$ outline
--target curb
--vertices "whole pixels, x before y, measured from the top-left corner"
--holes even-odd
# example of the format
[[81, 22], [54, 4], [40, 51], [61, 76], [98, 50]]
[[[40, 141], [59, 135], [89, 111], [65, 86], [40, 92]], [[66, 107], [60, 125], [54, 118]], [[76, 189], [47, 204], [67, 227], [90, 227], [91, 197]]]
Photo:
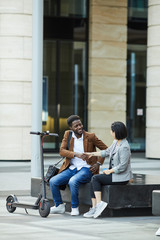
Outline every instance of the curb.
[[0, 197], [6, 197], [10, 195], [23, 196], [30, 196], [31, 195], [31, 191], [29, 190], [9, 190], [5, 191], [0, 191]]

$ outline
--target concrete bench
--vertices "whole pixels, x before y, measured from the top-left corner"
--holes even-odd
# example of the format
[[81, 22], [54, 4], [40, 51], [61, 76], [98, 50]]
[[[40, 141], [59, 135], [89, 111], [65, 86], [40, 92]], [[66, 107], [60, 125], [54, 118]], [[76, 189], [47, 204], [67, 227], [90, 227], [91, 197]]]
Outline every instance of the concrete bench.
[[[139, 175], [134, 175], [134, 182], [130, 184], [124, 185], [114, 185], [104, 186], [102, 189], [102, 200], [108, 203], [108, 206], [102, 215], [107, 216], [122, 216], [120, 215], [126, 216], [130, 215], [134, 216], [140, 215], [144, 216], [145, 215], [152, 215], [152, 192], [155, 190], [160, 190], [160, 182], [157, 184], [145, 184], [145, 175], [137, 174]], [[80, 185], [79, 194], [80, 212], [82, 213], [89, 209], [89, 206], [91, 206], [90, 191], [90, 183]], [[37, 196], [40, 190], [40, 179], [32, 179], [32, 183], [31, 196]], [[70, 204], [71, 200], [69, 187], [67, 186], [65, 190], [61, 192], [63, 201], [67, 203], [67, 208], [70, 208]], [[52, 195], [49, 186], [46, 186], [47, 199], [52, 200]]]
[[152, 193], [152, 214], [158, 216], [160, 216], [160, 190], [154, 190]]

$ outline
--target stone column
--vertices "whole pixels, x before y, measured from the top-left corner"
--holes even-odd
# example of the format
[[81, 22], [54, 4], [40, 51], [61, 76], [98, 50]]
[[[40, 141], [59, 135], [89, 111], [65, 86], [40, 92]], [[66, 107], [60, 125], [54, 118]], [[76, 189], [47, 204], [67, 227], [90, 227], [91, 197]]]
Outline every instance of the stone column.
[[147, 93], [146, 116], [146, 157], [149, 158], [160, 158], [160, 20], [159, 16], [160, 10], [160, 0], [149, 0], [148, 7], [148, 37], [147, 60]]
[[111, 123], [117, 120], [126, 122], [126, 75], [127, 41], [127, 0], [118, 0], [120, 1], [112, 0], [91, 0], [90, 3], [89, 46], [89, 102], [88, 121], [89, 131], [94, 132], [106, 143], [110, 144], [113, 140], [110, 136], [109, 132]]
[[29, 133], [31, 129], [31, 125], [32, 81], [32, 0], [11, 0], [13, 1], [0, 0], [0, 160], [27, 160], [31, 159], [31, 137]]
[[[32, 77], [33, 75], [32, 82], [32, 130], [41, 132], [42, 130], [42, 90], [43, 68], [43, 0], [33, 0], [33, 64]], [[32, 151], [31, 172], [32, 178], [35, 177], [40, 177], [41, 172], [40, 170], [41, 164], [40, 157], [41, 159], [40, 146], [40, 140], [39, 136], [35, 135], [32, 135]]]

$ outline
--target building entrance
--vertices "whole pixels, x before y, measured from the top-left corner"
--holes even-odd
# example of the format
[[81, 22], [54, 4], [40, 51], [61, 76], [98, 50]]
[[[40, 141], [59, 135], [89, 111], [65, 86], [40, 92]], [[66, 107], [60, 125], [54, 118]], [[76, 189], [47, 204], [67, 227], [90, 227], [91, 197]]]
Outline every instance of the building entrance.
[[147, 43], [147, 16], [148, 4], [146, 0], [142, 1], [135, 0], [135, 1], [128, 0], [128, 43], [127, 66], [127, 119], [128, 135], [128, 139], [132, 151], [145, 151], [145, 140], [146, 118], [146, 65]]
[[78, 114], [82, 119], [85, 128], [87, 128], [87, 75], [88, 77], [87, 68], [87, 63], [88, 35], [87, 1], [56, 1], [44, 1], [44, 36], [43, 59], [43, 108], [42, 117], [43, 131], [48, 130], [59, 134], [59, 139], [48, 138], [48, 142], [44, 144], [45, 151], [53, 151], [58, 152], [64, 132], [68, 127], [66, 121], [68, 116], [72, 114]]

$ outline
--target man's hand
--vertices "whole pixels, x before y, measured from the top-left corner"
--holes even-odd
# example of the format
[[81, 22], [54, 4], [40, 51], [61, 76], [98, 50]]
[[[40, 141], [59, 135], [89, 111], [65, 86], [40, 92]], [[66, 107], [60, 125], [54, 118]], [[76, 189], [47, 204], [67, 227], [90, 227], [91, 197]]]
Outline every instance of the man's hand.
[[86, 152], [82, 154], [88, 159], [92, 157], [94, 155], [90, 152]]
[[97, 163], [94, 164], [94, 165], [90, 167], [90, 170], [93, 174], [97, 172], [99, 168], [100, 165]]
[[85, 161], [89, 159], [89, 156], [83, 153], [76, 153], [75, 156], [79, 158], [80, 158]]

